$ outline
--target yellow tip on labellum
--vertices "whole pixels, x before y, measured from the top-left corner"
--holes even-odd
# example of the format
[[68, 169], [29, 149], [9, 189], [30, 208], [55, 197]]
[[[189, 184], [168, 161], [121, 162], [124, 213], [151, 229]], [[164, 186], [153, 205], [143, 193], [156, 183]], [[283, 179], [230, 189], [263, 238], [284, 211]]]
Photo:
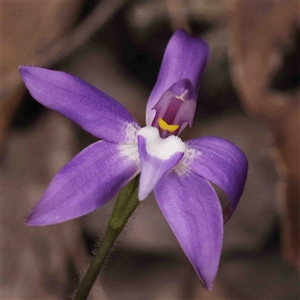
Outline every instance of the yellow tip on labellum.
[[162, 130], [166, 130], [170, 132], [172, 132], [176, 131], [179, 127], [179, 125], [170, 125], [161, 118], [159, 118], [158, 122], [159, 126]]

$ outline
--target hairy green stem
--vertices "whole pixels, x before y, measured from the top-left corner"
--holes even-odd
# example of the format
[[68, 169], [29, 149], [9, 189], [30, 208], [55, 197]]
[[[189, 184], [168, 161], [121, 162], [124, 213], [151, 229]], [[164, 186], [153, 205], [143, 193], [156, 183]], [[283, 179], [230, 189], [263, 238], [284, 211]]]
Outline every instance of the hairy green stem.
[[100, 271], [109, 252], [115, 241], [123, 229], [127, 222], [130, 217], [137, 207], [139, 203], [137, 195], [138, 181], [138, 176], [134, 179], [120, 191], [114, 208], [105, 233], [104, 237], [100, 246], [96, 253], [94, 258], [89, 267], [81, 283], [78, 288], [74, 300], [85, 300], [88, 296], [91, 289]]

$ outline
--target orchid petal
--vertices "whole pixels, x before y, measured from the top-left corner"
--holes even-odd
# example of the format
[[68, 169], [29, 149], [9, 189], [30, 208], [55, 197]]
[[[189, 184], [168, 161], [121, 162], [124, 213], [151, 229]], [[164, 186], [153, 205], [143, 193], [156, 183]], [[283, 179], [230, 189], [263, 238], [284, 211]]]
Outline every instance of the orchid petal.
[[184, 155], [185, 145], [177, 136], [172, 136], [162, 139], [159, 135], [158, 129], [153, 127], [144, 127], [139, 131], [138, 138], [138, 148], [140, 159], [141, 171], [138, 196], [141, 201], [148, 196], [162, 176], [165, 174], [177, 164]]
[[135, 142], [136, 133], [140, 127], [139, 126], [128, 111], [119, 103], [115, 99], [100, 91], [88, 83], [76, 77], [63, 72], [34, 67], [25, 66], [21, 66], [20, 71], [26, 86], [34, 98], [43, 105], [58, 112], [77, 123], [83, 128], [95, 136], [108, 141], [117, 143], [126, 142]]
[[211, 289], [217, 272], [220, 259], [222, 245], [223, 227], [222, 209], [218, 198], [210, 183], [200, 176], [189, 170], [180, 163], [175, 168], [161, 179], [155, 188], [154, 191], [158, 204], [164, 216], [181, 246], [206, 288]]
[[166, 91], [174, 84], [180, 80], [189, 79], [197, 92], [199, 81], [208, 60], [210, 52], [209, 47], [204, 41], [198, 38], [195, 38], [189, 35], [182, 29], [175, 32], [168, 44], [164, 55], [157, 81], [152, 91], [147, 104], [146, 117], [146, 122], [148, 126], [150, 126], [155, 116], [155, 112], [154, 107], [160, 99], [165, 91]]
[[26, 225], [39, 226], [60, 223], [86, 214], [93, 211], [107, 202], [116, 195], [118, 191], [134, 177], [139, 172], [137, 145], [120, 145], [103, 141], [99, 141], [89, 146], [81, 152], [58, 172], [52, 181], [39, 202], [35, 206], [27, 218]]
[[224, 221], [227, 222], [236, 208], [243, 191], [247, 177], [248, 165], [247, 159], [241, 150], [229, 141], [215, 137], [206, 137], [190, 140], [186, 142], [187, 149], [184, 158], [182, 159], [182, 163], [191, 170], [220, 187], [225, 192], [229, 199], [230, 205], [224, 209]]

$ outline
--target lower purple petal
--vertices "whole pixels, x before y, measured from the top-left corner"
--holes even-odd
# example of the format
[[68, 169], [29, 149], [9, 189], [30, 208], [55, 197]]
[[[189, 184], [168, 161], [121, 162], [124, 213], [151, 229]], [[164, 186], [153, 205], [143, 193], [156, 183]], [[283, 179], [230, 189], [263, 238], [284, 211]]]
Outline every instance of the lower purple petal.
[[235, 209], [243, 192], [246, 180], [248, 169], [248, 164], [247, 159], [241, 150], [232, 143], [223, 139], [215, 137], [206, 137], [190, 140], [186, 142], [187, 149], [183, 158], [182, 163], [191, 170], [220, 187], [228, 196], [230, 204], [224, 211], [224, 222], [228, 221]]
[[173, 170], [161, 179], [154, 190], [156, 199], [163, 214], [180, 244], [206, 288], [211, 289], [218, 269], [221, 253], [223, 230], [223, 222], [221, 205], [215, 192], [210, 183], [198, 175], [192, 172], [179, 163]]
[[101, 141], [93, 144], [85, 149], [59, 171], [52, 181], [40, 200], [35, 206], [29, 215], [26, 220], [26, 224], [32, 226], [39, 226], [60, 223], [86, 214], [94, 210], [103, 205], [117, 194], [117, 192], [137, 174], [139, 170], [138, 155], [137, 146], [129, 145], [120, 145]]

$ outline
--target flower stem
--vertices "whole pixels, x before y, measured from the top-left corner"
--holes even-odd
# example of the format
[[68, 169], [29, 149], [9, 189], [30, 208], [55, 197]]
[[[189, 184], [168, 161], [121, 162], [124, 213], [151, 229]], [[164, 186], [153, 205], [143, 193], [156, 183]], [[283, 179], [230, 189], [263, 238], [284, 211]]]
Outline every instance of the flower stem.
[[120, 191], [114, 208], [107, 227], [104, 237], [100, 246], [96, 253], [94, 258], [90, 266], [77, 290], [74, 300], [85, 300], [88, 296], [91, 289], [100, 271], [109, 252], [115, 241], [123, 229], [131, 215], [137, 207], [139, 203], [137, 195], [138, 182], [139, 178], [138, 176], [134, 179]]

